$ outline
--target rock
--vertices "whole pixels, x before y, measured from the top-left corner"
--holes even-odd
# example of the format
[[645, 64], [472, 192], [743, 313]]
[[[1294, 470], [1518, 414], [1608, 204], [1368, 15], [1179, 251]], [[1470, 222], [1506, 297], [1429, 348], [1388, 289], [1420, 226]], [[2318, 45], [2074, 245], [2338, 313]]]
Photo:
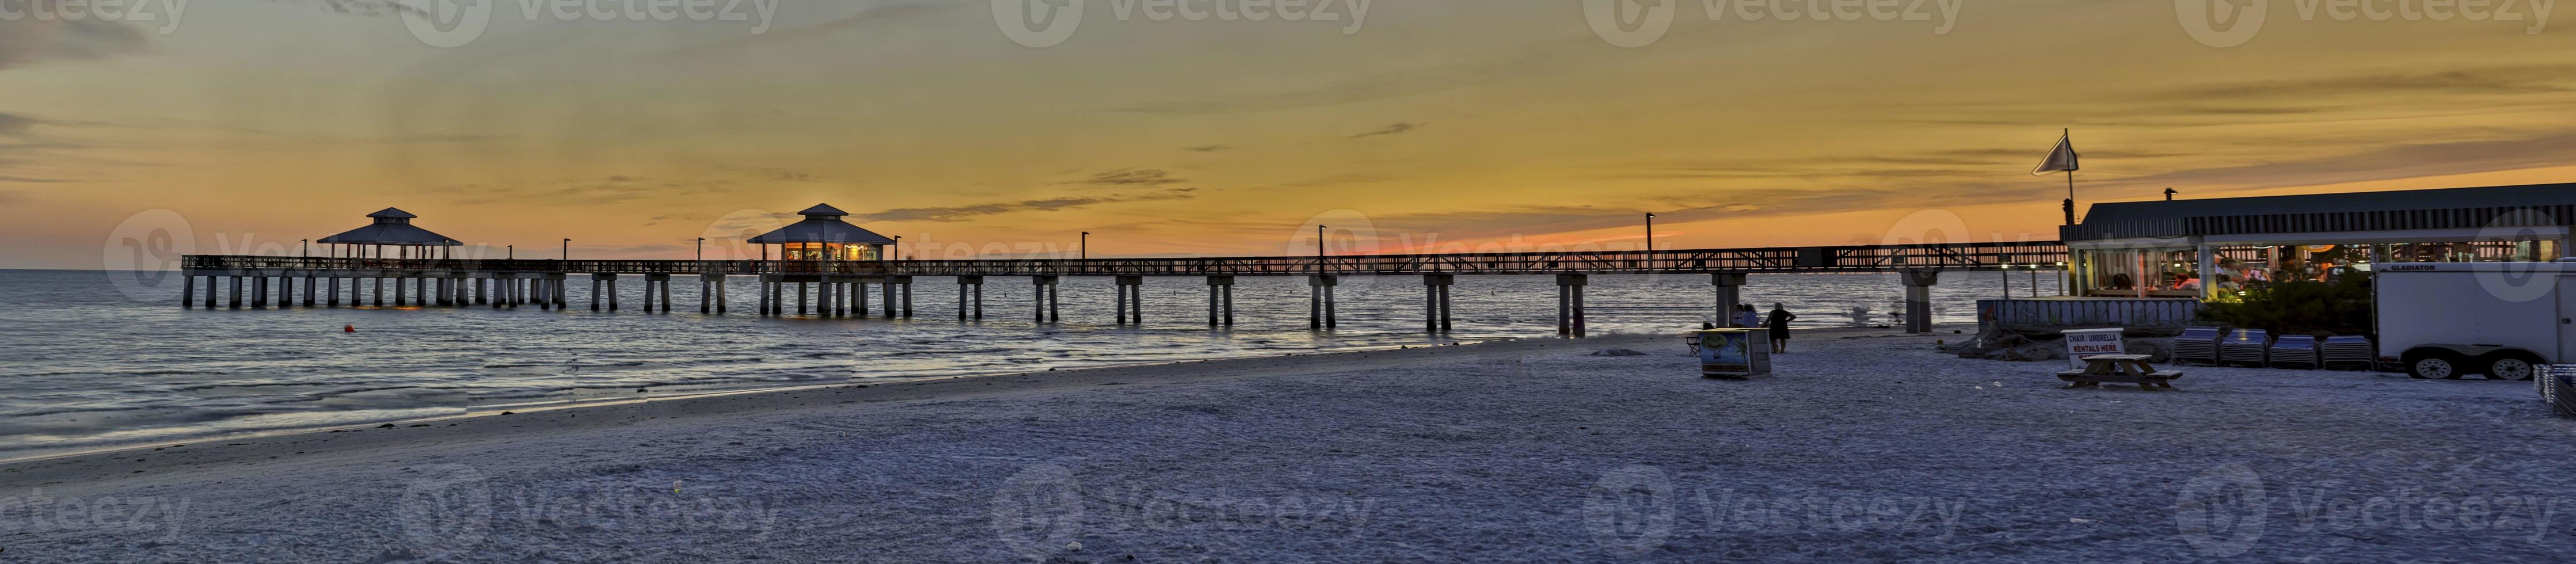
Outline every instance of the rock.
[[2033, 342], [2012, 347], [2003, 351], [2002, 359], [2016, 361], [2031, 361], [2050, 360], [2063, 358], [2062, 344]]
[[1624, 348], [1606, 348], [1593, 353], [1589, 356], [1608, 357], [1619, 357], [1646, 356], [1646, 353]]

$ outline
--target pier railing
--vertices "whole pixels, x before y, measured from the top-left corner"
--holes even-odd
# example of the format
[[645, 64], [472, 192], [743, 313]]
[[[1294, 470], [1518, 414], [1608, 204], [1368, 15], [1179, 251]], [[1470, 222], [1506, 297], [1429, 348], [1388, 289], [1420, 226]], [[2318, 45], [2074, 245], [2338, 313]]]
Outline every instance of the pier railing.
[[721, 260], [717, 261], [410, 259], [190, 255], [183, 258], [182, 269], [200, 271], [467, 271], [561, 273], [698, 275], [979, 276], [1051, 275], [1066, 276], [1235, 276], [1465, 274], [1514, 275], [1545, 274], [1856, 273], [1916, 270], [1995, 270], [2015, 265], [2056, 264], [2067, 260], [2067, 248], [2057, 241], [2033, 242], [1631, 251], [1591, 251], [1277, 257], [855, 261]]

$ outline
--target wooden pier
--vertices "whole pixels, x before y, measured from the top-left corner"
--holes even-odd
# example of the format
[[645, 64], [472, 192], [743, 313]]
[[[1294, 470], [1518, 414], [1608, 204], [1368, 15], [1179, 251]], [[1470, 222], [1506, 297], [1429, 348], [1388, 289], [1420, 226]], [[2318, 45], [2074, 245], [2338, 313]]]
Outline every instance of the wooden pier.
[[1448, 294], [1461, 276], [1553, 276], [1559, 288], [1559, 334], [1580, 336], [1586, 333], [1583, 294], [1589, 275], [1653, 274], [1710, 276], [1717, 309], [1733, 307], [1748, 273], [1898, 273], [1907, 290], [1909, 331], [1930, 331], [1929, 289], [1944, 271], [1993, 271], [2018, 266], [2061, 265], [2068, 259], [2065, 245], [2051, 241], [2030, 242], [1724, 249], [1276, 257], [966, 260], [759, 260], [683, 261], [231, 256], [193, 255], [182, 258], [183, 306], [196, 307], [197, 278], [205, 278], [204, 307], [217, 308], [217, 281], [230, 281], [228, 308], [240, 308], [247, 287], [253, 308], [267, 307], [270, 294], [280, 308], [292, 305], [300, 281], [303, 307], [338, 307], [344, 295], [352, 305], [385, 306], [390, 286], [393, 306], [567, 307], [566, 283], [578, 275], [591, 279], [591, 310], [620, 310], [615, 285], [629, 275], [646, 282], [644, 312], [674, 310], [670, 283], [677, 277], [697, 277], [699, 312], [713, 314], [729, 313], [724, 281], [735, 276], [758, 277], [757, 311], [764, 315], [909, 318], [914, 315], [912, 286], [916, 277], [953, 277], [959, 285], [958, 319], [983, 317], [982, 286], [989, 277], [1026, 277], [1039, 291], [1031, 306], [1037, 323], [1059, 323], [1059, 280], [1066, 277], [1113, 277], [1119, 290], [1118, 324], [1143, 323], [1142, 287], [1149, 278], [1203, 277], [1209, 290], [1208, 322], [1213, 328], [1233, 325], [1233, 281], [1242, 276], [1305, 277], [1310, 288], [1310, 327], [1327, 331], [1337, 325], [1335, 291], [1342, 276], [1423, 276], [1426, 331], [1437, 333], [1452, 328]]

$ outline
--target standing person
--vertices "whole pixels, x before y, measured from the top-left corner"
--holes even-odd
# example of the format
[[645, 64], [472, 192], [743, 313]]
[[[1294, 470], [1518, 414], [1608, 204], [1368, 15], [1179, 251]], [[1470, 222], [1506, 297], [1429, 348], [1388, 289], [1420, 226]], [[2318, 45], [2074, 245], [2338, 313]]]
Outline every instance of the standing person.
[[1770, 313], [1768, 317], [1768, 335], [1773, 353], [1785, 353], [1787, 343], [1791, 336], [1789, 323], [1798, 317], [1787, 311], [1783, 304], [1775, 303], [1774, 309]]
[[1762, 327], [1761, 317], [1750, 304], [1739, 304], [1734, 321], [1735, 326], [1741, 328], [1758, 328]]

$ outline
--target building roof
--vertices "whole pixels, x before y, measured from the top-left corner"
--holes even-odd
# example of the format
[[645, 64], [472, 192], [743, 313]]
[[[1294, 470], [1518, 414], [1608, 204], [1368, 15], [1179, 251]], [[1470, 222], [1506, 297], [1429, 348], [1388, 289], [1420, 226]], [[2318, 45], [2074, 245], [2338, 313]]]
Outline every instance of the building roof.
[[842, 219], [848, 213], [828, 205], [818, 205], [799, 213], [806, 219], [747, 241], [755, 244], [812, 243], [845, 244], [895, 244], [892, 239], [848, 223]]
[[2062, 237], [2070, 241], [2146, 237], [2168, 238], [2189, 236], [2442, 229], [2476, 229], [2494, 227], [2559, 226], [2576, 224], [2576, 183], [2526, 185], [2162, 201], [2100, 203], [2092, 205], [2081, 224], [2061, 227]]
[[316, 240], [321, 243], [332, 244], [389, 245], [438, 246], [462, 246], [461, 242], [409, 224], [417, 216], [395, 208], [388, 208], [366, 216], [375, 219], [373, 224], [336, 235]]

